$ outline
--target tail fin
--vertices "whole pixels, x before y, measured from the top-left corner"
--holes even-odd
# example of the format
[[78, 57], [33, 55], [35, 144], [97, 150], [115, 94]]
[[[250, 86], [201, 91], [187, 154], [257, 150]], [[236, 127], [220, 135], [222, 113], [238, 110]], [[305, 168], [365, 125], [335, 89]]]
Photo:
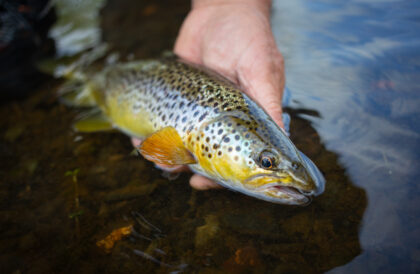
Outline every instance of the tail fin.
[[85, 80], [85, 73], [86, 69], [96, 61], [106, 55], [108, 50], [108, 46], [104, 43], [103, 43], [89, 51], [74, 56], [68, 57], [63, 57], [56, 59], [49, 59], [41, 61], [37, 65], [38, 69], [45, 73], [52, 75], [55, 77], [59, 78], [63, 77], [69, 79], [78, 79]]
[[70, 106], [91, 107], [95, 107], [95, 101], [92, 93], [92, 88], [89, 82], [89, 68], [94, 62], [106, 55], [108, 49], [107, 45], [104, 43], [91, 50], [74, 57], [65, 57], [58, 59], [52, 59], [44, 61], [38, 64], [38, 68], [42, 71], [58, 78], [66, 78], [67, 80], [60, 88], [58, 91], [58, 95], [63, 103]]
[[108, 48], [108, 46], [104, 43], [96, 47], [90, 51], [84, 53], [72, 63], [68, 65], [60, 65], [55, 68], [54, 75], [56, 77], [64, 77], [70, 79], [77, 79], [85, 81], [86, 79], [86, 72], [89, 66], [96, 61], [106, 55]]
[[69, 106], [88, 107], [95, 107], [96, 105], [93, 95], [92, 89], [88, 83], [82, 80], [76, 79], [69, 79], [59, 88], [58, 93], [59, 98], [62, 103]]

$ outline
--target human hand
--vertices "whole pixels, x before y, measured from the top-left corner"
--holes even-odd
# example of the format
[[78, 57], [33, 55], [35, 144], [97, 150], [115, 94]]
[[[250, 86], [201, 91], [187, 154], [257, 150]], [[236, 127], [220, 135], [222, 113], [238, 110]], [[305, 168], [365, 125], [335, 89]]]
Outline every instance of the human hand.
[[[261, 105], [279, 126], [283, 127], [281, 103], [284, 85], [284, 67], [283, 58], [277, 48], [270, 26], [270, 1], [264, 0], [195, 0], [191, 11], [183, 24], [175, 44], [174, 50], [176, 54], [185, 59], [194, 63], [201, 64], [218, 72], [239, 85], [242, 90]], [[196, 174], [190, 178], [190, 185], [197, 189], [207, 189], [220, 186], [211, 180]]]

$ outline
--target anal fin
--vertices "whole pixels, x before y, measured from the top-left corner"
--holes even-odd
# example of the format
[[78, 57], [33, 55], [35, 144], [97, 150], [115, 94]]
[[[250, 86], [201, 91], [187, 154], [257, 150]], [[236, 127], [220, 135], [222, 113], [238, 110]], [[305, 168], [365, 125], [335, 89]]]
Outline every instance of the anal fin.
[[96, 111], [88, 114], [78, 120], [74, 125], [74, 129], [79, 132], [84, 132], [86, 133], [102, 131], [114, 130], [113, 126], [112, 125], [103, 113], [98, 111]]

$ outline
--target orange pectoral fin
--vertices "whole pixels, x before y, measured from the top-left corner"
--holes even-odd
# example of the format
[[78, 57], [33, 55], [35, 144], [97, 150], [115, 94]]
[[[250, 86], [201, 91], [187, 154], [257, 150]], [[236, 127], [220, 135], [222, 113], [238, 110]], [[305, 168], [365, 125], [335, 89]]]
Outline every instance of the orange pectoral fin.
[[184, 145], [181, 138], [175, 128], [171, 127], [165, 127], [150, 136], [142, 143], [138, 149], [141, 154], [148, 160], [161, 165], [178, 165], [193, 164], [197, 162], [194, 157], [188, 149]]

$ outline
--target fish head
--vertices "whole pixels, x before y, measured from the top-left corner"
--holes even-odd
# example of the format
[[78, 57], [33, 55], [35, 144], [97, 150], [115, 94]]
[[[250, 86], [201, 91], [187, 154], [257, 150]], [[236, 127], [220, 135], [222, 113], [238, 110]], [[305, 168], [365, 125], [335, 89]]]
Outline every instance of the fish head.
[[[296, 148], [284, 131], [271, 121], [260, 123], [254, 120], [230, 116], [226, 116], [208, 125], [206, 129], [214, 134], [218, 134], [218, 138], [207, 137], [207, 140], [215, 138], [215, 145], [201, 145], [206, 151], [199, 152], [205, 160], [200, 159], [202, 166], [210, 176], [221, 184], [229, 188], [260, 199], [276, 203], [304, 205], [311, 201], [311, 196], [321, 194], [324, 189], [325, 181], [322, 175], [313, 162]], [[212, 155], [211, 159], [208, 158], [208, 153]]]

